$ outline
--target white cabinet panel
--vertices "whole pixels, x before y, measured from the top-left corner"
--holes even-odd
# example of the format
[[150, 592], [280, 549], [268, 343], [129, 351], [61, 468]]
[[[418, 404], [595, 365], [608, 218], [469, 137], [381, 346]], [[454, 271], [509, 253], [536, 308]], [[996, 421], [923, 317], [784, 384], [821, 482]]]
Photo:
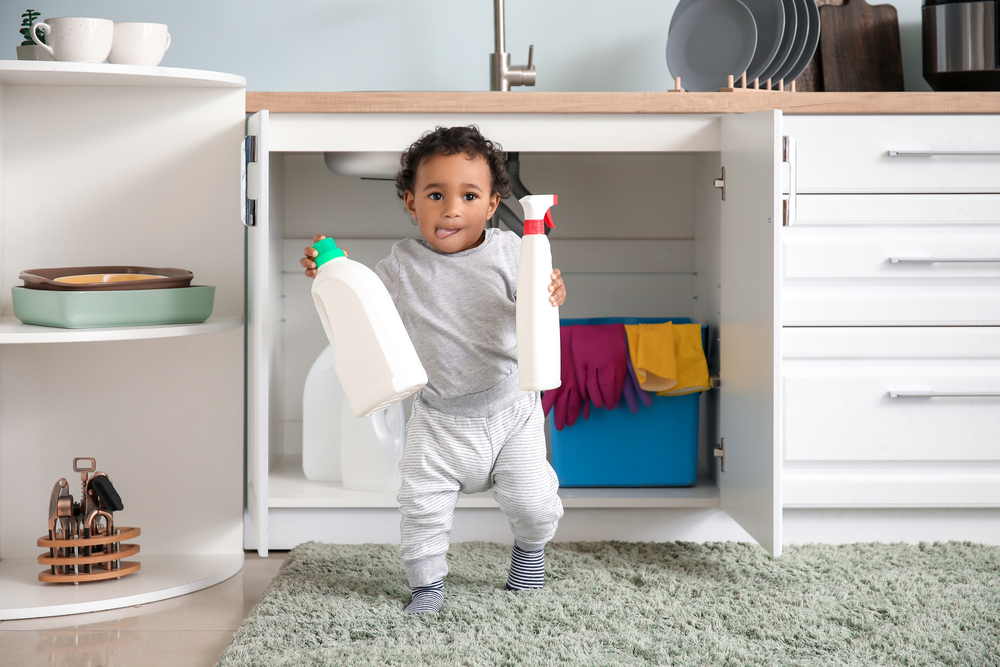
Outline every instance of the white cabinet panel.
[[994, 225], [1000, 227], [1000, 194], [965, 194], [909, 193], [905, 194], [854, 194], [847, 196], [840, 194], [800, 194], [797, 198], [796, 222], [787, 231], [803, 228], [833, 226], [847, 231], [856, 226], [882, 226], [886, 228], [901, 226], [947, 225], [950, 229], [954, 224], [968, 225]]
[[721, 205], [721, 263], [720, 372], [723, 380], [720, 395], [720, 436], [725, 438], [725, 471], [718, 473], [721, 507], [774, 556], [781, 555], [781, 409], [779, 394], [781, 357], [780, 272], [780, 158], [781, 114], [777, 111], [727, 116], [722, 119], [722, 163], [726, 168], [727, 199]]
[[252, 541], [245, 535], [245, 546], [257, 549], [261, 556], [267, 556], [267, 513], [269, 458], [268, 454], [271, 393], [271, 353], [281, 348], [274, 344], [275, 315], [270, 295], [274, 288], [271, 277], [271, 263], [272, 245], [269, 236], [269, 192], [268, 111], [261, 111], [247, 119], [247, 135], [256, 138], [256, 170], [247, 170], [248, 190], [256, 198], [256, 215], [253, 226], [248, 227], [246, 267], [247, 273], [247, 321], [246, 364], [247, 422], [246, 426], [247, 450], [247, 507], [253, 532]]
[[1000, 324], [1000, 195], [924, 195], [799, 195], [798, 202], [799, 217], [793, 226], [783, 229], [785, 325], [913, 325]]
[[991, 328], [941, 328], [795, 329], [786, 330], [784, 365], [785, 461], [792, 462], [855, 461], [1000, 461], [1000, 332]]
[[281, 122], [274, 124], [271, 147], [274, 152], [380, 151], [401, 152], [423, 133], [436, 126], [477, 125], [483, 134], [501, 145], [505, 151], [638, 153], [647, 152], [699, 152], [719, 150], [720, 117], [714, 114], [670, 114], [668, 123], [659, 114], [541, 114], [501, 113], [491, 114], [447, 113], [281, 113]]
[[963, 286], [960, 291], [950, 285], [924, 285], [918, 288], [910, 286], [870, 286], [858, 287], [846, 286], [786, 285], [783, 289], [783, 322], [785, 327], [820, 326], [964, 326], [990, 324], [1000, 324], [1000, 290], [992, 286]]
[[799, 193], [1000, 192], [1000, 119], [993, 115], [945, 116], [808, 116], [788, 117], [784, 131], [795, 138], [797, 145], [797, 187]]
[[914, 464], [880, 462], [865, 464], [794, 466], [786, 467], [783, 477], [784, 507], [789, 508], [851, 507], [856, 508], [991, 508], [1000, 507], [1000, 463], [976, 461], [963, 464], [945, 464], [941, 462]]
[[932, 227], [856, 228], [846, 234], [841, 230], [831, 228], [817, 229], [788, 229], [784, 235], [784, 278], [789, 279], [834, 279], [919, 280], [932, 283], [938, 279], [959, 278], [995, 284], [1000, 276], [1000, 227], [969, 227], [940, 225]]

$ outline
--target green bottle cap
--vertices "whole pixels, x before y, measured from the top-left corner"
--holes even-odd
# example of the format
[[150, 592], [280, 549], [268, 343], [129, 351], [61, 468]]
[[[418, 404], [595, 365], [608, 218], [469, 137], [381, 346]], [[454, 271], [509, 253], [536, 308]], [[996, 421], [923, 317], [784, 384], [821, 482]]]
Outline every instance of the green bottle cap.
[[317, 268], [329, 261], [340, 257], [344, 257], [345, 253], [338, 247], [334, 239], [330, 238], [325, 238], [311, 245], [319, 254], [314, 259]]

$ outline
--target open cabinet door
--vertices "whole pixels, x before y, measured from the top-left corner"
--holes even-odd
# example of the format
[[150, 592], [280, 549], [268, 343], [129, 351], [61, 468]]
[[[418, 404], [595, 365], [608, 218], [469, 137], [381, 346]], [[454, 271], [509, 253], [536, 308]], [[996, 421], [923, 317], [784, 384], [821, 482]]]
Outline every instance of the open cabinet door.
[[268, 111], [263, 110], [247, 118], [247, 138], [244, 142], [246, 171], [244, 222], [247, 226], [246, 263], [246, 355], [246, 406], [247, 508], [253, 535], [244, 537], [245, 546], [256, 548], [260, 556], [267, 556], [268, 544], [269, 405], [271, 321], [269, 242], [268, 188], [269, 178], [268, 143]]
[[719, 436], [724, 440], [724, 472], [716, 470], [722, 508], [771, 554], [779, 557], [782, 543], [781, 470], [782, 455], [781, 398], [780, 238], [781, 218], [781, 111], [769, 111], [724, 115], [721, 120], [721, 160], [724, 170], [724, 199], [721, 203], [720, 414]]

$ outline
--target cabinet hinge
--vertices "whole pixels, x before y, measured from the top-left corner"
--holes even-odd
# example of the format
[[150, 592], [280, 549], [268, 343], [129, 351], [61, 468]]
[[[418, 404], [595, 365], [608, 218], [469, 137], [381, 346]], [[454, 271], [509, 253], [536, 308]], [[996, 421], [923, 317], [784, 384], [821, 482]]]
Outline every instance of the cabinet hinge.
[[256, 201], [258, 197], [258, 184], [259, 178], [257, 156], [257, 137], [253, 135], [244, 137], [241, 147], [241, 220], [248, 227], [256, 225]]
[[794, 138], [786, 135], [783, 139], [783, 155], [781, 167], [783, 210], [783, 226], [790, 226], [795, 223], [796, 209], [796, 171], [795, 164], [796, 146]]
[[721, 189], [721, 195], [722, 201], [726, 200], [725, 168], [726, 167], [722, 166], [721, 171], [721, 177], [713, 181], [713, 186], [716, 188]]
[[713, 389], [719, 389], [721, 386], [721, 377], [710, 377], [710, 387]]
[[725, 472], [726, 453], [725, 448], [726, 443], [725, 438], [721, 438], [721, 444], [715, 447], [713, 454], [715, 458], [721, 459], [721, 472]]

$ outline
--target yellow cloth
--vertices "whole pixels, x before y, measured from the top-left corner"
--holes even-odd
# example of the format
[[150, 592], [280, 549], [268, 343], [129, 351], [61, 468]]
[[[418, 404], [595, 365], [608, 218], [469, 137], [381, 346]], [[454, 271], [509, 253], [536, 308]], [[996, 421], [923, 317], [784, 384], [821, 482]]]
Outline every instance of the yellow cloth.
[[674, 324], [669, 323], [651, 324], [625, 325], [631, 361], [641, 388], [653, 392], [672, 389], [677, 383], [677, 370], [674, 335]]
[[684, 324], [662, 323], [652, 324], [625, 325], [631, 361], [641, 388], [662, 395], [680, 395], [707, 390], [711, 387], [707, 362], [703, 350], [701, 324]]

